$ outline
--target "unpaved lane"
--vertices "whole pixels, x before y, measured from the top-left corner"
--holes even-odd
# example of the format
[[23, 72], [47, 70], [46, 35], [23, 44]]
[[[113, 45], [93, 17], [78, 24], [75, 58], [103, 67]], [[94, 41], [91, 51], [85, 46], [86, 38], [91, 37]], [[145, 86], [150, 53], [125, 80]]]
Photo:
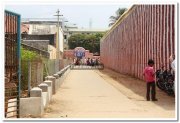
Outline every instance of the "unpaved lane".
[[[166, 108], [166, 103], [162, 103], [164, 106], [157, 104], [164, 100], [156, 102], [149, 102], [145, 101], [144, 97], [136, 92], [129, 89], [124, 85], [118, 82], [120, 81], [115, 79], [107, 73], [112, 71], [102, 71], [104, 72], [89, 70], [72, 70], [67, 77], [57, 93], [52, 97], [52, 101], [48, 107], [43, 117], [46, 118], [60, 118], [64, 117], [73, 118], [156, 118], [154, 117], [163, 118], [171, 118], [175, 117], [174, 108], [174, 103], [172, 97], [171, 106]], [[122, 80], [123, 81], [127, 80], [125, 75]], [[138, 89], [144, 91], [142, 87]]]

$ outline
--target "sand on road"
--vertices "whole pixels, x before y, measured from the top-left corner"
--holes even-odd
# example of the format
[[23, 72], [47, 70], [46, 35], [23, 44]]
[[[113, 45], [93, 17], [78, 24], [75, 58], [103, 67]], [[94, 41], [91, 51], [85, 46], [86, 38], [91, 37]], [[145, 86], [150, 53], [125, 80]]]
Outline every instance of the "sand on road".
[[157, 88], [157, 96], [158, 100], [157, 102], [147, 101], [145, 100], [146, 84], [141, 80], [128, 76], [120, 74], [108, 69], [100, 70], [71, 70], [67, 77], [65, 79], [63, 83], [55, 95], [53, 95], [52, 100], [49, 105], [46, 109], [43, 118], [129, 118], [164, 118], [162, 119], [169, 118], [175, 118], [175, 98], [166, 94]]

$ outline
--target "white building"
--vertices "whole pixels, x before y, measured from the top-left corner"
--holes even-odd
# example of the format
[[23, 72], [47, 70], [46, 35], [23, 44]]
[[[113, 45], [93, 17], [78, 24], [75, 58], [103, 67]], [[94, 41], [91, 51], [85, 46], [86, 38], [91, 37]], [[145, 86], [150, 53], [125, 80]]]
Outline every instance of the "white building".
[[[49, 21], [35, 20], [31, 21], [33, 20], [29, 21], [31, 20], [23, 22], [22, 21], [22, 25], [28, 25], [28, 32], [25, 32], [29, 35], [47, 35], [52, 34], [56, 35], [56, 41], [57, 39], [57, 21]], [[60, 25], [59, 30], [59, 48], [60, 52], [63, 52], [64, 48], [63, 49], [64, 45], [64, 36], [63, 32], [64, 33]], [[62, 23], [59, 24], [62, 25]], [[55, 44], [57, 43], [55, 42], [54, 42]]]

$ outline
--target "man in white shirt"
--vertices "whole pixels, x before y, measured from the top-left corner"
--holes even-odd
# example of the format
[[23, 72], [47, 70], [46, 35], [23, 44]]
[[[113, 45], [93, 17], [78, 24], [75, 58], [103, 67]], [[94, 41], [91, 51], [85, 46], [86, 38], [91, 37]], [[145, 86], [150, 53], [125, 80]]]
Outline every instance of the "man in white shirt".
[[[174, 77], [174, 80], [175, 80], [175, 55], [172, 55], [170, 56], [170, 62], [172, 63], [170, 65], [171, 65], [171, 73], [173, 74]], [[174, 83], [174, 87], [173, 88], [174, 89], [174, 93], [175, 93], [175, 83]], [[174, 82], [176, 82], [174, 81]]]
[[171, 64], [171, 67], [174, 72], [175, 72], [175, 59], [174, 59]]
[[175, 55], [171, 55], [170, 57], [171, 67], [172, 71], [171, 71], [173, 75], [175, 72]]

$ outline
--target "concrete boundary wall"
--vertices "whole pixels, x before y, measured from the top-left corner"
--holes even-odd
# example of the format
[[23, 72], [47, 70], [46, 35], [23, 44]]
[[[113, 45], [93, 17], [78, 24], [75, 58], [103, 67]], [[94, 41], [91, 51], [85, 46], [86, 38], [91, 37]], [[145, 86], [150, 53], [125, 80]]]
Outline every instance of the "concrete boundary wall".
[[41, 117], [43, 115], [44, 111], [44, 110], [48, 105], [50, 102], [52, 98], [53, 94], [55, 94], [60, 87], [60, 86], [63, 82], [66, 77], [70, 71], [70, 65], [66, 67], [52, 76], [48, 76], [44, 79], [47, 79], [36, 87], [32, 88], [30, 92], [30, 97], [26, 98], [20, 98], [20, 117], [26, 117], [30, 116], [37, 117]]
[[114, 24], [110, 31], [106, 33], [106, 34], [102, 39], [100, 43], [100, 47], [101, 61], [105, 67], [112, 69], [118, 72], [123, 74], [127, 74], [138, 78], [143, 79], [143, 70], [147, 65], [148, 59], [153, 59], [155, 62], [155, 70], [160, 69], [162, 63], [165, 67], [165, 69], [169, 69], [169, 58], [171, 54], [175, 54], [175, 5], [171, 4], [163, 5], [135, 5], [131, 7], [128, 11], [124, 13], [120, 19]]

